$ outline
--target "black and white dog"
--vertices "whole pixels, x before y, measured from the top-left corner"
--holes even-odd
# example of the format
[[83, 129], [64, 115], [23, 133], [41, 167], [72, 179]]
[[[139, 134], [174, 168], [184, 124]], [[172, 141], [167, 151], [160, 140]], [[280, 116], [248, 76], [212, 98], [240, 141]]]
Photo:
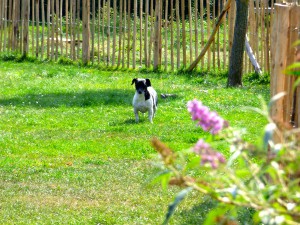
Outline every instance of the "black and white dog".
[[152, 88], [151, 83], [149, 79], [135, 78], [134, 78], [131, 85], [135, 84], [135, 88], [136, 90], [135, 94], [133, 98], [133, 104], [135, 117], [135, 121], [139, 123], [139, 117], [138, 112], [140, 112], [144, 113], [148, 111], [148, 117], [150, 122], [153, 123], [153, 118], [154, 118], [157, 107], [157, 94], [153, 87]]

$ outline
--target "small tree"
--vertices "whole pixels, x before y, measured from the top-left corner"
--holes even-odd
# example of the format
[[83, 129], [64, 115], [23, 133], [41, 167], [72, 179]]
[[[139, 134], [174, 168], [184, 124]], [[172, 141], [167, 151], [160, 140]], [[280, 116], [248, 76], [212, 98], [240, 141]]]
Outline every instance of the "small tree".
[[229, 72], [228, 76], [227, 87], [233, 87], [240, 86], [242, 85], [242, 81], [243, 59], [243, 54], [244, 52], [246, 35], [248, 18], [248, 6], [249, 0], [236, 0], [236, 17], [233, 42], [231, 53], [230, 56]]

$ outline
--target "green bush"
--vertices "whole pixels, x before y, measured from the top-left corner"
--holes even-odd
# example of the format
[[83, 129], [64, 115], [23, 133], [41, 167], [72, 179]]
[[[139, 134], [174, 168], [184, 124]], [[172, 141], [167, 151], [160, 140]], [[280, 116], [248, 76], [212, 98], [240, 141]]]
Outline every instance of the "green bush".
[[[175, 185], [185, 187], [176, 197], [173, 203], [169, 207], [164, 224], [168, 223], [177, 206], [189, 192], [196, 191], [209, 196], [217, 202], [216, 206], [207, 214], [205, 224], [237, 224], [238, 218], [237, 208], [252, 209], [253, 223], [274, 224], [297, 224], [300, 218], [300, 184], [300, 149], [299, 130], [289, 129], [283, 125], [275, 122], [268, 116], [271, 104], [284, 95], [279, 94], [272, 99], [268, 107], [265, 103], [261, 109], [253, 109], [266, 117], [269, 121], [260, 139], [260, 144], [254, 144], [244, 140], [245, 130], [236, 129], [229, 126], [228, 122], [223, 119], [215, 112], [211, 112], [208, 107], [196, 100], [190, 101], [187, 106], [192, 117], [202, 129], [211, 133], [209, 138], [199, 140], [192, 149], [187, 151], [175, 152], [157, 139], [152, 139], [152, 144], [160, 155], [165, 167], [164, 173], [158, 178], [165, 184]], [[226, 159], [214, 146], [221, 142], [226, 142], [230, 151], [230, 156]]]

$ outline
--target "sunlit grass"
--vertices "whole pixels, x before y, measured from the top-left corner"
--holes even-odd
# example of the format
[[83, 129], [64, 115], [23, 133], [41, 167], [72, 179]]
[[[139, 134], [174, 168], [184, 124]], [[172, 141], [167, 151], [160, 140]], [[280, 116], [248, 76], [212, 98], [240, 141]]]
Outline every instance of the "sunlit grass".
[[[244, 88], [227, 90], [225, 77], [220, 76], [184, 75], [180, 74], [125, 71], [104, 71], [91, 67], [68, 66], [51, 63], [34, 63], [26, 62], [20, 63], [0, 61], [0, 80], [2, 85], [0, 92], [0, 224], [161, 224], [168, 206], [179, 189], [173, 187], [164, 192], [158, 184], [152, 185], [151, 181], [159, 171], [154, 164], [156, 155], [149, 142], [152, 137], [158, 137], [176, 151], [189, 148], [201, 137], [207, 135], [192, 122], [186, 108], [187, 101], [196, 97], [229, 121], [232, 126], [246, 127], [249, 132], [245, 138], [256, 141], [256, 135], [260, 133], [266, 121], [261, 115], [243, 109], [244, 106], [260, 107], [259, 93], [264, 99], [269, 100], [269, 85], [255, 86], [246, 83]], [[158, 111], [153, 124], [148, 123], [147, 116], [142, 116], [140, 124], [135, 123], [131, 103], [134, 92], [131, 82], [134, 77], [148, 77], [159, 94], [164, 93], [176, 94], [175, 98], [159, 99]], [[192, 193], [188, 200], [181, 205], [170, 224], [201, 224], [207, 212], [213, 205], [210, 200]], [[228, 156], [228, 146], [220, 145], [218, 149]], [[192, 204], [200, 206], [192, 208]]]

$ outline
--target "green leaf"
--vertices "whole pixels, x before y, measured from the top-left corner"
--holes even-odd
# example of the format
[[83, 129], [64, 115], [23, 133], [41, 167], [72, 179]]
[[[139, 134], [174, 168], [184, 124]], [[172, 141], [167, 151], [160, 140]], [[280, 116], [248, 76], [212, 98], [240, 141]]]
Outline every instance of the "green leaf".
[[198, 157], [195, 157], [188, 162], [185, 169], [189, 170], [187, 169], [192, 169], [198, 167], [200, 164], [200, 157], [196, 156]]
[[217, 224], [217, 219], [225, 215], [228, 210], [227, 208], [223, 206], [224, 207], [218, 207], [214, 209], [210, 210], [210, 211], [207, 216], [204, 223], [202, 224], [204, 225], [208, 225]]
[[242, 168], [244, 169], [239, 169], [235, 171], [235, 175], [239, 178], [243, 179], [247, 179], [247, 178], [251, 177], [252, 174], [251, 173], [248, 168]]
[[168, 185], [168, 183], [170, 179], [172, 176], [172, 174], [170, 170], [166, 170], [159, 172], [157, 176], [151, 181], [151, 184], [155, 184], [159, 182], [161, 183], [163, 190], [166, 190]]
[[174, 213], [179, 203], [184, 200], [184, 199], [188, 193], [192, 190], [194, 189], [191, 187], [189, 187], [185, 189], [178, 193], [178, 194], [175, 199], [173, 203], [169, 205], [165, 220], [163, 224], [164, 225], [168, 224], [168, 223], [170, 219]]
[[299, 84], [300, 86], [300, 78], [298, 78], [294, 83], [293, 88], [294, 92], [295, 90], [298, 86]]
[[300, 70], [299, 72], [300, 68], [300, 62], [295, 62], [297, 63], [294, 63], [286, 68], [284, 71], [285, 74], [289, 75], [293, 75], [300, 76]]
[[295, 47], [299, 45], [300, 45], [300, 40], [298, 40], [294, 42], [292, 46]]

